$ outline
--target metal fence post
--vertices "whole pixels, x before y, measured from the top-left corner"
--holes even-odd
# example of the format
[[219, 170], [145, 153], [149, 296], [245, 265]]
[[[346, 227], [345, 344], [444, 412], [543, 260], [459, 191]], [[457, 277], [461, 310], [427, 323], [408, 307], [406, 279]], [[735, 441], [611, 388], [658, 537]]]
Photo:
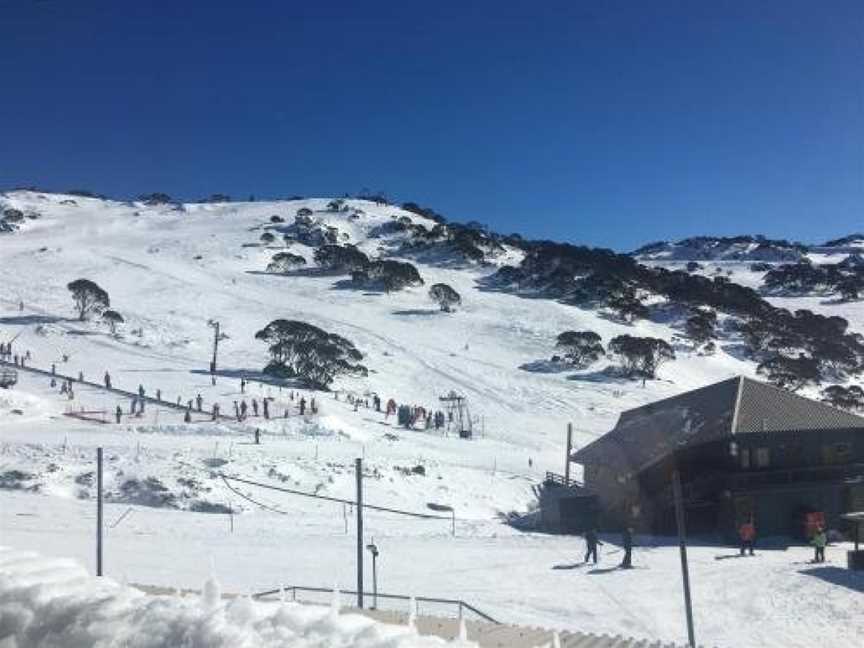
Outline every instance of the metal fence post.
[[357, 604], [358, 608], [363, 609], [363, 562], [364, 558], [363, 553], [363, 514], [362, 491], [362, 458], [355, 458], [356, 487], [357, 530]]
[[99, 577], [103, 576], [103, 474], [103, 448], [98, 446], [97, 451], [97, 540], [96, 544], [97, 554], [97, 561], [96, 572]]

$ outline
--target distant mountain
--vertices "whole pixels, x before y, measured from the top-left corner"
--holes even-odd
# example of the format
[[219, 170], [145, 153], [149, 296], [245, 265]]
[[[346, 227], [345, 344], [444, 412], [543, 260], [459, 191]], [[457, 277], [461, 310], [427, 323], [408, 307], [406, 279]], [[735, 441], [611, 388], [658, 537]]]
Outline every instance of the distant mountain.
[[699, 236], [685, 239], [675, 242], [662, 241], [649, 244], [634, 251], [632, 255], [641, 260], [710, 261], [762, 261], [789, 262], [802, 260], [808, 249], [803, 244], [782, 240], [767, 239], [763, 236], [747, 236], [725, 237]]
[[825, 242], [821, 247], [826, 248], [836, 248], [840, 247], [845, 248], [859, 248], [864, 249], [864, 233], [854, 233], [847, 236], [831, 240]]

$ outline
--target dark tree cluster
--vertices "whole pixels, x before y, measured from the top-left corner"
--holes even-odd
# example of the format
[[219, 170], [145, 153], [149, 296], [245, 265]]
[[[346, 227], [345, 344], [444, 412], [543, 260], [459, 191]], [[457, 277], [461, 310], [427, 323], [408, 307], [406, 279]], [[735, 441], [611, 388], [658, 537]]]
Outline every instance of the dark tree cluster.
[[685, 323], [685, 329], [688, 335], [694, 342], [698, 346], [709, 342], [716, 337], [716, 333], [717, 315], [715, 311], [709, 309], [695, 308], [691, 313]]
[[177, 204], [178, 201], [176, 201], [168, 194], [160, 192], [155, 192], [153, 193], [145, 194], [138, 196], [138, 201], [150, 206], [154, 206], [168, 204]]
[[267, 342], [271, 359], [263, 372], [279, 377], [299, 378], [314, 388], [326, 389], [338, 375], [367, 376], [369, 371], [360, 362], [364, 357], [349, 340], [302, 321], [278, 319], [271, 322], [263, 329], [255, 333], [255, 338]]
[[409, 263], [387, 259], [370, 261], [362, 268], [357, 268], [351, 272], [352, 282], [359, 287], [370, 288], [380, 288], [387, 292], [394, 292], [407, 287], [422, 286], [424, 282], [419, 272], [415, 266]]
[[401, 205], [403, 210], [408, 211], [423, 216], [440, 224], [443, 224], [447, 222], [446, 218], [431, 208], [423, 207], [413, 202], [406, 202]]
[[555, 347], [562, 352], [565, 359], [577, 368], [586, 368], [598, 360], [605, 354], [600, 335], [592, 331], [565, 331], [558, 335]]
[[799, 390], [808, 384], [818, 384], [821, 380], [821, 373], [818, 360], [800, 353], [796, 358], [780, 355], [775, 355], [759, 364], [756, 372], [764, 376], [775, 385], [794, 392]]
[[843, 263], [815, 265], [808, 263], [799, 263], [782, 265], [767, 272], [763, 280], [764, 289], [771, 293], [801, 295], [825, 293], [836, 293], [845, 301], [857, 300], [864, 289], [864, 266], [845, 259]]
[[864, 410], [864, 391], [860, 386], [854, 385], [847, 387], [839, 385], [831, 385], [823, 390], [821, 394], [821, 399], [835, 407], [856, 412]]
[[665, 340], [649, 337], [639, 337], [627, 335], [622, 335], [614, 338], [609, 342], [608, 351], [617, 358], [625, 375], [631, 378], [641, 378], [643, 381], [654, 378], [659, 367], [664, 363], [675, 359], [675, 351]]
[[364, 253], [351, 244], [343, 246], [332, 244], [326, 244], [316, 249], [314, 253], [314, 260], [321, 269], [336, 273], [350, 274], [356, 271], [365, 271], [371, 262]]

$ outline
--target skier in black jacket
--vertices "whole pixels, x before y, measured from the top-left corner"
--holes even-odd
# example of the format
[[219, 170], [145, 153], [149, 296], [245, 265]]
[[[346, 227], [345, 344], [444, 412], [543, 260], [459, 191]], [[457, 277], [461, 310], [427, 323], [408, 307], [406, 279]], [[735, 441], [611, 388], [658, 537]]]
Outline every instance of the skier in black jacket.
[[593, 563], [597, 565], [598, 559], [597, 551], [598, 545], [603, 544], [599, 540], [595, 529], [590, 529], [585, 533], [586, 551], [584, 562], [588, 562], [589, 558], [593, 558]]

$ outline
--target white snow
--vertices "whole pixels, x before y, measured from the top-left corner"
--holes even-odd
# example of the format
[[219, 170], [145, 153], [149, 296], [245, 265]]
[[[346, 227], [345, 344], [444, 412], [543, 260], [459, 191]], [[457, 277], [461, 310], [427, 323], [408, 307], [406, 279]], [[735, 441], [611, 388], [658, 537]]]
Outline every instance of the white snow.
[[[587, 569], [552, 569], [576, 562], [582, 547], [578, 539], [517, 532], [500, 520], [509, 511], [527, 512], [535, 500], [533, 489], [548, 470], [562, 472], [566, 423], [573, 421], [579, 446], [612, 429], [620, 411], [742, 373], [754, 376], [754, 365], [737, 354], [735, 338], [721, 339], [715, 356], [698, 356], [681, 341], [676, 321], [621, 325], [594, 311], [482, 289], [476, 283], [496, 268], [402, 258], [416, 263], [427, 286], [388, 295], [341, 288], [342, 277], [265, 274], [272, 254], [284, 248], [277, 228], [290, 225], [302, 206], [370, 254], [395, 249], [401, 235], [369, 236], [396, 216], [420, 223], [425, 219], [394, 207], [347, 200], [360, 214], [322, 212], [329, 200], [186, 205], [184, 209], [15, 191], [2, 204], [40, 213], [12, 234], [0, 234], [0, 339], [32, 353], [31, 364], [99, 382], [108, 369], [116, 386], [135, 392], [139, 384], [172, 402], [202, 395], [206, 410], [216, 400], [225, 415], [233, 412], [233, 401], [271, 396], [273, 420], [214, 421], [196, 412], [188, 425], [178, 410], [148, 404], [143, 416], [112, 423], [116, 405], [128, 413], [129, 399], [78, 384], [71, 402], [49, 386], [49, 378], [21, 372], [19, 385], [0, 394], [0, 544], [73, 557], [92, 566], [94, 448], [105, 447], [107, 573], [141, 583], [196, 588], [211, 574], [211, 556], [229, 591], [255, 591], [285, 584], [353, 586], [353, 513], [346, 507], [246, 486], [240, 492], [285, 514], [266, 511], [226, 489], [219, 472], [347, 500], [354, 496], [353, 459], [365, 458], [365, 498], [370, 503], [427, 513], [430, 501], [455, 507], [458, 534], [451, 538], [449, 520], [418, 520], [370, 513], [365, 529], [381, 548], [382, 590], [465, 599], [506, 621], [681, 641], [684, 633], [676, 547], [664, 543], [637, 551], [638, 571], [586, 574]], [[723, 646], [855, 645], [862, 642], [861, 586], [838, 585], [829, 574], [807, 574], [808, 548], [777, 549], [748, 561], [716, 561], [723, 548], [704, 546], [691, 549], [700, 644]], [[302, 319], [347, 337], [366, 355], [369, 378], [338, 380], [339, 401], [330, 393], [298, 391], [253, 383], [240, 394], [239, 375], [260, 372], [268, 354], [253, 334], [275, 318]], [[605, 361], [580, 373], [549, 363], [557, 334], [568, 329], [598, 331], [604, 342], [621, 333], [662, 337], [674, 343], [679, 358], [645, 386], [604, 375]], [[438, 408], [438, 397], [454, 389], [467, 396], [477, 433], [471, 441], [429, 430], [405, 430], [372, 410], [353, 411], [344, 396], [378, 393], [383, 399]], [[99, 322], [76, 322], [66, 283], [82, 276], [108, 290], [113, 307], [127, 319], [116, 338]], [[815, 298], [771, 299], [775, 304], [843, 315], [857, 332], [864, 330], [861, 304], [831, 305]], [[439, 313], [426, 295], [429, 284], [447, 282], [463, 295], [463, 307], [454, 314]], [[220, 320], [229, 338], [220, 345], [219, 366], [226, 374], [212, 387], [206, 372], [212, 349], [211, 317]], [[757, 286], [761, 277], [743, 263], [723, 263], [736, 282]], [[318, 403], [318, 415], [300, 417], [295, 404], [301, 395]], [[295, 243], [290, 250], [312, 260], [312, 248]], [[260, 248], [261, 233], [276, 232], [276, 243]], [[498, 262], [518, 263], [518, 252], [509, 249]], [[254, 428], [262, 430], [262, 445], [252, 444]], [[234, 515], [198, 513], [194, 510], [233, 511]], [[820, 620], [810, 623], [815, 599]]]
[[383, 624], [359, 615], [343, 615], [337, 610], [291, 602], [269, 603], [253, 601], [246, 597], [222, 599], [217, 581], [211, 578], [206, 581], [201, 596], [149, 596], [110, 579], [90, 577], [80, 566], [68, 560], [46, 559], [34, 553], [0, 547], [0, 645], [21, 648], [107, 648], [113, 646], [132, 648], [164, 648], [181, 646], [217, 648], [317, 647], [352, 646], [359, 648], [429, 648], [448, 645], [469, 647], [477, 645], [464, 639], [447, 642], [436, 637], [420, 636], [412, 627]]

